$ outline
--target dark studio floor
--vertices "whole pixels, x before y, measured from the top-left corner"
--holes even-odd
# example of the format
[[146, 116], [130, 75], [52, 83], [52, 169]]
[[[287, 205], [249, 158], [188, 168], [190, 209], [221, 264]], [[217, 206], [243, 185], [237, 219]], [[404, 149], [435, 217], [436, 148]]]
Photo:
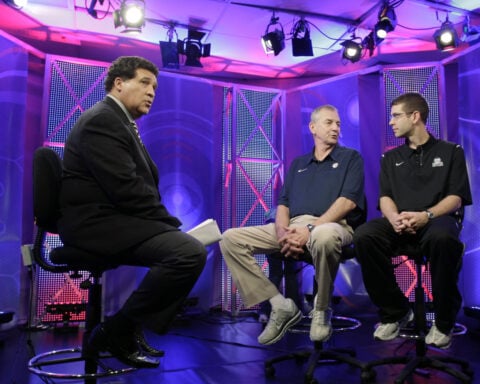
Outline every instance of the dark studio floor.
[[[205, 314], [191, 313], [180, 316], [167, 336], [148, 335], [151, 344], [165, 350], [166, 354], [161, 360], [160, 368], [154, 369], [142, 369], [126, 375], [100, 379], [97, 383], [122, 384], [190, 384], [207, 383], [212, 384], [303, 383], [305, 365], [298, 361], [289, 361], [276, 364], [275, 378], [266, 378], [264, 371], [264, 360], [298, 348], [311, 346], [307, 335], [288, 333], [283, 340], [269, 347], [260, 346], [255, 339], [263, 327], [253, 314], [246, 314], [233, 318], [227, 314]], [[16, 328], [1, 334], [0, 351], [0, 384], [35, 384], [45, 382], [29, 373], [26, 367], [32, 352], [28, 342], [30, 337], [36, 353], [53, 349], [79, 345], [81, 331], [62, 332], [53, 329], [31, 332]], [[359, 318], [363, 325], [352, 331], [336, 332], [326, 347], [353, 346], [360, 360], [367, 361], [394, 354], [414, 353], [414, 341], [401, 339], [385, 343], [373, 341], [372, 331], [376, 318], [372, 314]], [[432, 349], [427, 354], [448, 354], [467, 359], [475, 373], [473, 383], [480, 383], [480, 320], [465, 316], [462, 312], [458, 320], [468, 327], [467, 334], [455, 337], [452, 347], [448, 352]], [[319, 383], [360, 383], [360, 370], [343, 364], [329, 363], [317, 368], [314, 375]], [[427, 383], [442, 384], [460, 382], [447, 374], [430, 369], [430, 378], [414, 374], [405, 382], [419, 384]], [[393, 383], [396, 375], [401, 369], [401, 365], [385, 365], [376, 368], [377, 377], [375, 382], [381, 384]], [[77, 383], [82, 381], [75, 380], [63, 381], [51, 381]]]

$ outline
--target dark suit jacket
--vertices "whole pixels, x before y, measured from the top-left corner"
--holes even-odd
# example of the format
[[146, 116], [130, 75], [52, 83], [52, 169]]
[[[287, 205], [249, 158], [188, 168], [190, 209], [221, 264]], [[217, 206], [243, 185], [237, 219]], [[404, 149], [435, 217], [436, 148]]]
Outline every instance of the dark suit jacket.
[[159, 233], [176, 230], [181, 224], [178, 219], [170, 215], [162, 203], [158, 187], [158, 170], [147, 152], [136, 136], [129, 120], [120, 107], [111, 98], [107, 97], [83, 113], [71, 131], [66, 142], [63, 162], [64, 170], [60, 196], [61, 216], [59, 223], [59, 232], [63, 243], [103, 255], [115, 255]]

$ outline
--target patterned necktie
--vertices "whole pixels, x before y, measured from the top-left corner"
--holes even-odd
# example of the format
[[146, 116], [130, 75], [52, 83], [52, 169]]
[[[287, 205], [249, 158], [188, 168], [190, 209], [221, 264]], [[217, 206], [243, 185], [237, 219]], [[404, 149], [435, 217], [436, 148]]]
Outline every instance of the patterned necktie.
[[140, 136], [137, 124], [135, 122], [131, 122], [131, 125], [135, 133], [135, 134], [139, 140], [141, 144], [143, 144], [142, 140]]

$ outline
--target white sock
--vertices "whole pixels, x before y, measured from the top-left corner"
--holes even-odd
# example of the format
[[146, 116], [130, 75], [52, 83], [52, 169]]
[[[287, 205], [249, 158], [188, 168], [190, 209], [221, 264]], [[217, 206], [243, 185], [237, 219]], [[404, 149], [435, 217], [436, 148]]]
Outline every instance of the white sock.
[[288, 305], [287, 306], [287, 301], [285, 297], [279, 293], [269, 299], [269, 301], [273, 308], [282, 308], [287, 309]]

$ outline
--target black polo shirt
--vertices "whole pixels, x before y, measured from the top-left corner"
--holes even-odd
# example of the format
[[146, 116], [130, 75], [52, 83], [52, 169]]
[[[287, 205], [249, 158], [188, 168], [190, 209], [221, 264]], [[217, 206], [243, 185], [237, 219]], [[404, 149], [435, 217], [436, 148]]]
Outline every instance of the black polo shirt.
[[296, 158], [292, 163], [287, 174], [278, 203], [278, 204], [289, 207], [290, 218], [306, 214], [320, 217], [333, 203], [338, 197], [344, 197], [354, 201], [360, 209], [364, 211], [364, 175], [363, 160], [359, 153], [355, 150], [337, 145], [323, 161], [319, 161], [314, 158], [314, 149], [311, 153]]
[[380, 197], [389, 196], [395, 203], [399, 211], [423, 211], [433, 206], [448, 195], [456, 195], [460, 197], [464, 206], [472, 204], [472, 199], [463, 148], [456, 144], [437, 139], [430, 135], [429, 140], [423, 145], [414, 150], [407, 143], [387, 152], [382, 156], [380, 178]]

